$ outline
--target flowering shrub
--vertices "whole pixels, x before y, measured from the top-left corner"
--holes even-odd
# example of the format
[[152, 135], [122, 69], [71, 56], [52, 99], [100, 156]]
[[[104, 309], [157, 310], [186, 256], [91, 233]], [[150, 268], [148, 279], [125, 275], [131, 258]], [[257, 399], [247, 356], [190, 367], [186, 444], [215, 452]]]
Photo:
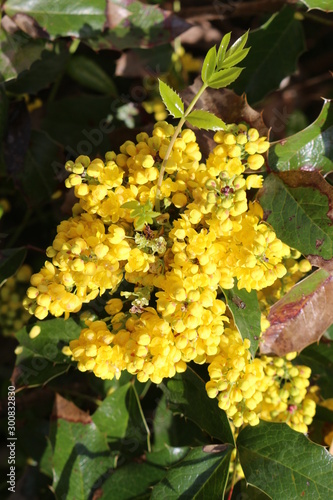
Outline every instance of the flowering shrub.
[[[8, 341], [16, 333], [16, 361], [9, 392], [39, 386], [47, 408], [48, 445], [29, 455], [27, 464], [52, 479], [52, 492], [59, 498], [244, 498], [327, 498], [333, 490], [332, 475], [333, 459], [324, 446], [332, 446], [331, 335], [333, 291], [331, 270], [333, 234], [330, 209], [333, 193], [329, 178], [333, 160], [321, 143], [330, 132], [330, 102], [325, 101], [320, 117], [307, 130], [273, 143], [260, 115], [242, 98], [224, 87], [240, 85], [249, 52], [248, 40], [257, 42], [248, 31], [232, 43], [230, 32], [200, 60], [188, 54], [177, 41], [167, 70], [162, 71], [157, 93], [143, 99], [141, 112], [155, 113], [156, 122], [150, 127], [140, 126], [103, 152], [75, 151], [64, 163], [65, 177], [52, 185], [51, 200], [66, 200], [62, 206], [67, 215], [48, 221], [49, 232], [43, 236], [46, 252], [33, 244], [3, 251], [0, 267], [0, 324]], [[74, 40], [69, 49], [68, 75], [98, 92], [105, 88], [115, 97], [118, 88], [100, 68], [73, 55], [78, 48]], [[117, 39], [126, 27], [126, 22], [101, 39], [86, 39], [93, 49], [125, 43]], [[43, 221], [43, 211], [29, 207], [26, 216], [9, 241], [14, 244], [28, 228], [33, 212]], [[149, 21], [163, 11], [134, 1], [129, 6], [133, 22], [139, 8]], [[114, 114], [128, 126], [139, 113], [122, 104]], [[23, 173], [17, 185], [33, 192], [42, 207], [43, 193], [31, 187]], [[4, 194], [0, 201], [0, 218], [6, 222], [12, 206]], [[297, 19], [291, 6], [279, 12], [283, 23]], [[44, 102], [36, 97], [37, 107], [25, 96], [29, 113], [39, 112]], [[188, 90], [178, 93], [200, 66], [201, 74]], [[107, 124], [100, 122], [99, 128], [83, 135], [95, 140]], [[50, 38], [59, 36], [47, 19], [44, 24]], [[40, 254], [25, 264], [26, 249]], [[45, 495], [49, 479], [38, 487], [38, 495]], [[316, 147], [316, 159], [307, 159], [310, 147]], [[32, 422], [37, 441], [42, 435]], [[116, 1], [110, 4], [123, 16]], [[25, 415], [16, 427], [23, 428]], [[131, 37], [138, 36], [131, 24]], [[317, 314], [324, 302], [324, 314]]]

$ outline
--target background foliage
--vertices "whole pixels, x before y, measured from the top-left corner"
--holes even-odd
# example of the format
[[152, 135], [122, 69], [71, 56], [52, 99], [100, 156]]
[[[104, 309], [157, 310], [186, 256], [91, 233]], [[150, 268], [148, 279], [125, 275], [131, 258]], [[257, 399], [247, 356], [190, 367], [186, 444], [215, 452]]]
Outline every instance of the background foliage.
[[[0, 70], [0, 245], [0, 284], [13, 275], [24, 261], [37, 271], [44, 260], [44, 252], [54, 236], [57, 223], [70, 215], [73, 198], [64, 190], [64, 162], [81, 154], [100, 156], [144, 130], [151, 130], [154, 118], [148, 111], [162, 112], [158, 100], [157, 77], [165, 77], [178, 91], [192, 83], [199, 70], [179, 51], [179, 43], [196, 58], [202, 60], [208, 49], [230, 30], [236, 38], [251, 28], [248, 45], [252, 47], [245, 61], [246, 69], [231, 87], [239, 95], [246, 92], [249, 105], [262, 110], [274, 144], [269, 153], [269, 172], [259, 199], [269, 222], [283, 241], [301, 251], [316, 266], [323, 267], [319, 280], [315, 278], [299, 293], [308, 297], [308, 314], [302, 328], [306, 347], [298, 359], [312, 368], [315, 380], [324, 399], [333, 398], [332, 309], [332, 213], [333, 193], [331, 184], [333, 131], [332, 91], [329, 61], [333, 59], [330, 38], [333, 22], [333, 6], [330, 0], [292, 2], [276, 1], [243, 2], [213, 1], [152, 2], [109, 0], [66, 2], [8, 0], [2, 3]], [[308, 438], [281, 424], [262, 422], [256, 427], [242, 429], [235, 443], [228, 419], [213, 400], [208, 400], [204, 387], [207, 375], [196, 367], [156, 387], [139, 383], [124, 373], [119, 381], [102, 381], [87, 373], [79, 373], [60, 349], [80, 332], [79, 318], [66, 320], [54, 319], [38, 323], [43, 333], [33, 340], [29, 335], [34, 319], [17, 333], [1, 338], [1, 414], [6, 417], [6, 393], [10, 376], [17, 389], [17, 490], [23, 498], [118, 498], [222, 498], [226, 490], [228, 498], [327, 499], [333, 495], [332, 456], [320, 445], [333, 422], [333, 411], [319, 406]], [[234, 290], [225, 296], [244, 338], [250, 338], [254, 351], [260, 320], [257, 301], [251, 294], [237, 292], [237, 299], [246, 303], [246, 309], [236, 307]], [[239, 481], [230, 497], [229, 463], [236, 445], [246, 480]], [[209, 102], [208, 109], [227, 122], [232, 110], [221, 101]], [[300, 329], [297, 314], [289, 319], [293, 333]], [[1, 454], [2, 477], [7, 476], [7, 454]], [[7, 422], [4, 417], [1, 431], [4, 443]], [[8, 492], [5, 479], [0, 485], [3, 496]], [[282, 303], [279, 320], [285, 315]], [[274, 352], [281, 353], [281, 345], [277, 345]], [[96, 303], [96, 312], [104, 306]]]

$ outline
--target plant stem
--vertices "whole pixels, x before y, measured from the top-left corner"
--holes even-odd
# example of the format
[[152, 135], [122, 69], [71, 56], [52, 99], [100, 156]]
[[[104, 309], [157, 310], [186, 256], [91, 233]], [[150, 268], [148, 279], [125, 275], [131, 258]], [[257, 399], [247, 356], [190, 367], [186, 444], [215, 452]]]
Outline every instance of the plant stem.
[[160, 173], [157, 185], [155, 208], [156, 212], [160, 212], [160, 205], [161, 187], [163, 180], [166, 164], [170, 156], [172, 149], [177, 138], [186, 120], [186, 118], [192, 110], [194, 106], [201, 96], [206, 89], [208, 85], [203, 84], [199, 91], [194, 97], [185, 112], [183, 117], [180, 120], [171, 139], [167, 150], [161, 166]]
[[238, 459], [238, 451], [237, 449], [234, 464], [234, 468], [232, 477], [231, 486], [229, 491], [228, 500], [231, 500], [235, 484], [237, 472], [236, 470]]

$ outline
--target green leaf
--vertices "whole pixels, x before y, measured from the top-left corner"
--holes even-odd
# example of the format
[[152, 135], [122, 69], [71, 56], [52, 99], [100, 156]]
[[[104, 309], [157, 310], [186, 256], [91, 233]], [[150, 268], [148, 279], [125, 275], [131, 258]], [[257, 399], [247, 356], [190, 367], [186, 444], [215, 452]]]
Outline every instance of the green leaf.
[[139, 454], [149, 447], [148, 440], [149, 438], [147, 425], [144, 419], [139, 399], [132, 384], [130, 383], [122, 386], [105, 398], [101, 406], [97, 409], [92, 418], [97, 427], [106, 435], [109, 442], [114, 443], [121, 448], [128, 447], [132, 453]]
[[[67, 363], [55, 363], [43, 356], [37, 355], [32, 351], [34, 350], [22, 346], [22, 352], [17, 355], [16, 362], [11, 378], [13, 385], [17, 388], [32, 388], [45, 385], [55, 378], [69, 371], [70, 365]], [[53, 351], [46, 346], [45, 352], [53, 353]]]
[[101, 480], [107, 477], [109, 470], [115, 466], [115, 461], [110, 452], [105, 437], [91, 420], [88, 414], [84, 413], [72, 403], [57, 395], [51, 423], [50, 437], [53, 449], [53, 485], [57, 498], [71, 498], [81, 500], [92, 498], [93, 494]]
[[46, 43], [40, 40], [31, 40], [25, 34], [19, 33], [11, 35], [1, 29], [0, 34], [1, 51], [0, 52], [0, 83], [9, 81], [15, 78], [23, 71], [29, 69], [33, 62], [39, 59]]
[[180, 97], [174, 90], [161, 80], [159, 78], [159, 91], [162, 99], [170, 114], [171, 114], [176, 118], [181, 118], [184, 114], [184, 105]]
[[236, 65], [237, 64], [243, 60], [247, 55], [250, 50], [250, 47], [239, 52], [233, 53], [235, 54], [228, 56], [230, 57], [226, 57], [222, 65], [222, 68], [229, 68]]
[[99, 65], [96, 61], [83, 55], [74, 55], [70, 60], [67, 67], [67, 71], [71, 78], [83, 86], [100, 93], [117, 97], [118, 93], [117, 89], [113, 81], [110, 77]]
[[[66, 320], [57, 318], [59, 319], [44, 320], [33, 325], [26, 326], [15, 334], [20, 345], [25, 347], [33, 352], [35, 355], [40, 356], [54, 363], [68, 363], [69, 358], [61, 352], [63, 346], [68, 345], [70, 341], [78, 338], [82, 328], [71, 318]], [[30, 338], [29, 333], [31, 329], [35, 325], [39, 326], [41, 330], [38, 336], [34, 338]]]
[[104, 0], [94, 0], [94, 2], [87, 0], [83, 0], [78, 3], [70, 3], [65, 0], [60, 0], [55, 3], [49, 0], [31, 0], [27, 2], [23, 0], [7, 0], [4, 7], [6, 14], [12, 17], [17, 13], [29, 16], [36, 20], [39, 25], [48, 33], [51, 39], [61, 36], [71, 36], [83, 38], [90, 36], [96, 31], [102, 31], [106, 20]]
[[317, 9], [322, 10], [327, 12], [331, 12], [333, 11], [333, 7], [332, 0], [301, 0], [309, 9], [309, 10], [313, 9]]
[[204, 83], [208, 83], [209, 80], [212, 76], [214, 72], [216, 66], [217, 60], [216, 46], [212, 46], [209, 50], [206, 55], [202, 66], [201, 77]]
[[247, 483], [245, 479], [236, 482], [233, 492], [232, 499], [241, 500], [271, 500], [271, 497], [267, 495], [262, 491]]
[[249, 34], [249, 43], [251, 50], [246, 60], [246, 68], [238, 80], [233, 86], [234, 91], [239, 94], [246, 92], [248, 101], [251, 104], [261, 101], [266, 94], [278, 88], [282, 80], [286, 77], [290, 75], [296, 70], [298, 57], [305, 49], [303, 37], [303, 31], [301, 22], [294, 17], [295, 11], [292, 7], [286, 6], [279, 12], [275, 14], [262, 26]]
[[169, 500], [182, 498], [183, 499], [195, 500], [213, 498], [223, 498], [224, 493], [229, 472], [229, 466], [232, 450], [232, 445], [209, 445], [191, 449], [187, 456], [177, 465], [168, 470], [165, 478], [159, 484], [154, 487], [150, 498], [153, 500], [164, 498]]
[[269, 149], [269, 158], [268, 162], [271, 169], [277, 171], [297, 170], [301, 168], [307, 168], [319, 170], [326, 173], [333, 170], [333, 115], [331, 101], [325, 100], [323, 107], [317, 119], [305, 129], [287, 138], [280, 141]]
[[256, 427], [248, 426], [240, 432], [237, 442], [241, 463], [247, 482], [257, 487], [269, 495], [275, 500], [282, 500], [298, 498], [312, 498], [318, 500], [325, 500], [333, 496], [333, 458], [325, 448], [309, 441], [304, 435], [293, 430], [285, 424], [262, 422]]
[[235, 287], [229, 290], [222, 290], [226, 298], [228, 306], [232, 313], [236, 325], [243, 339], [247, 338], [251, 341], [250, 351], [252, 356], [254, 357], [258, 347], [261, 330], [261, 314], [256, 291], [252, 290], [249, 294], [245, 289], [238, 290], [237, 285]]
[[333, 189], [322, 177], [317, 171], [309, 172], [291, 171], [282, 173], [278, 175], [272, 174], [267, 177], [259, 194], [260, 203], [267, 215], [267, 222], [272, 225], [278, 237], [293, 248], [297, 248], [304, 256], [317, 255], [325, 259], [331, 259], [333, 251], [333, 229], [332, 220], [328, 215], [330, 205], [331, 207]]
[[241, 52], [245, 45], [248, 39], [249, 33], [249, 31], [246, 31], [241, 37], [237, 39], [227, 52], [226, 55], [226, 59], [227, 59], [237, 53]]
[[23, 168], [19, 173], [15, 173], [15, 180], [19, 182], [21, 188], [29, 201], [29, 205], [37, 205], [43, 202], [49, 201], [52, 195], [55, 191], [58, 183], [56, 176], [56, 172], [52, 167], [50, 159], [57, 158], [59, 151], [58, 145], [42, 130], [33, 130], [31, 136], [29, 148], [25, 157]]
[[25, 94], [23, 93], [35, 94], [41, 90], [48, 87], [51, 83], [56, 81], [62, 75], [65, 70], [69, 55], [68, 48], [65, 43], [57, 43], [50, 48], [42, 51], [39, 58], [34, 61], [29, 68], [27, 68], [23, 71], [21, 71], [17, 78], [6, 83], [6, 91], [16, 94]]
[[207, 111], [201, 110], [193, 110], [185, 119], [192, 125], [205, 130], [225, 130], [226, 124], [219, 118], [213, 114]]
[[120, 208], [136, 209], [140, 207], [140, 202], [136, 201], [138, 200], [132, 200], [134, 201], [126, 202], [120, 206], [122, 207]]
[[217, 70], [221, 69], [222, 65], [223, 62], [226, 54], [227, 48], [229, 44], [231, 36], [231, 32], [228, 33], [223, 36], [223, 37], [218, 50], [217, 57]]
[[149, 493], [149, 498], [151, 493], [151, 487], [160, 481], [166, 474], [167, 468], [178, 462], [188, 454], [189, 448], [174, 448], [165, 446], [162, 451], [151, 453], [146, 453], [143, 463], [134, 463], [128, 464], [115, 470], [113, 474], [106, 480], [102, 487], [105, 498], [115, 498], [118, 500], [130, 500], [134, 498], [141, 498], [145, 493]]
[[237, 79], [243, 70], [243, 68], [234, 67], [232, 68], [224, 69], [217, 72], [211, 77], [207, 85], [211, 88], [217, 89], [225, 87], [229, 85]]
[[209, 398], [206, 392], [204, 382], [191, 368], [187, 368], [186, 372], [180, 375], [177, 375], [171, 379], [164, 382], [161, 386], [172, 411], [176, 413], [181, 413], [194, 422], [203, 430], [211, 436], [216, 438], [225, 443], [234, 443], [234, 437], [227, 417], [224, 411], [219, 409], [216, 401]]
[[9, 278], [16, 273], [16, 272], [22, 264], [26, 256], [26, 250], [23, 246], [19, 248], [17, 248], [0, 250], [0, 286]]

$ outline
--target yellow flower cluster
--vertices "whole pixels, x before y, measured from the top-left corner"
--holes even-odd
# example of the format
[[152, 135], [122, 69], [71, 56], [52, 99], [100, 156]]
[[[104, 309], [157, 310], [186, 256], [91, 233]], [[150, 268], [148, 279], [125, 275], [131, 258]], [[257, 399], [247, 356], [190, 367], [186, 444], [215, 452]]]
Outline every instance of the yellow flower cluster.
[[[303, 433], [310, 420], [310, 404], [305, 398], [307, 378], [300, 373], [291, 380], [292, 388], [286, 389], [283, 378], [268, 373], [275, 361], [270, 358], [252, 359], [249, 350], [250, 342], [242, 339], [230, 318], [221, 290], [235, 287], [258, 291], [282, 282], [284, 275], [293, 268], [290, 248], [279, 240], [272, 229], [263, 220], [263, 212], [258, 202], [248, 203], [246, 190], [261, 187], [262, 179], [256, 172], [265, 164], [263, 155], [270, 145], [256, 130], [244, 124], [228, 126], [227, 131], [215, 133], [216, 147], [204, 162], [194, 132], [185, 128], [176, 139], [170, 155], [166, 158], [167, 150], [175, 132], [174, 127], [166, 122], [157, 122], [151, 135], [139, 133], [134, 141], [126, 141], [120, 148], [120, 152], [108, 151], [104, 161], [81, 156], [65, 164], [69, 174], [65, 186], [73, 188], [78, 201], [73, 208], [73, 217], [59, 225], [52, 245], [46, 250], [49, 259], [39, 273], [32, 275], [25, 306], [41, 320], [49, 314], [57, 316], [78, 312], [82, 306], [107, 291], [113, 296], [106, 304], [107, 319], [94, 318], [85, 313], [86, 325], [79, 337], [63, 350], [76, 361], [80, 370], [87, 370], [104, 379], [118, 378], [123, 370], [137, 376], [138, 381], [159, 383], [164, 379], [186, 370], [187, 362], [208, 363], [210, 380], [207, 384], [208, 396], [218, 398], [218, 403], [238, 428], [242, 423], [257, 424], [261, 418], [287, 421]], [[160, 185], [161, 213], [153, 210], [163, 158], [166, 173]], [[286, 374], [294, 373], [286, 361], [281, 360]], [[298, 274], [306, 271], [305, 264], [298, 263]], [[303, 391], [298, 380], [304, 380]]]
[[296, 353], [290, 353], [285, 358], [264, 356], [252, 360], [248, 350], [249, 342], [246, 338], [243, 342], [237, 329], [226, 329], [222, 339], [225, 345], [220, 354], [216, 356], [208, 368], [210, 380], [205, 386], [209, 397], [213, 398], [217, 397], [219, 407], [224, 410], [233, 421], [235, 428], [245, 424], [255, 425], [259, 423], [259, 418], [269, 421], [284, 422], [299, 432], [306, 433], [315, 413], [316, 404], [311, 396], [307, 397], [307, 390], [311, 373], [310, 367], [294, 365], [290, 361], [296, 357]]
[[26, 288], [32, 274], [32, 270], [30, 266], [25, 264], [26, 265], [21, 266], [15, 275], [6, 280], [6, 281], [0, 290], [0, 298], [1, 302], [0, 309], [0, 331], [6, 336], [12, 335], [23, 327], [27, 323], [30, 318], [30, 314], [26, 311], [22, 305], [22, 300], [25, 294]]

